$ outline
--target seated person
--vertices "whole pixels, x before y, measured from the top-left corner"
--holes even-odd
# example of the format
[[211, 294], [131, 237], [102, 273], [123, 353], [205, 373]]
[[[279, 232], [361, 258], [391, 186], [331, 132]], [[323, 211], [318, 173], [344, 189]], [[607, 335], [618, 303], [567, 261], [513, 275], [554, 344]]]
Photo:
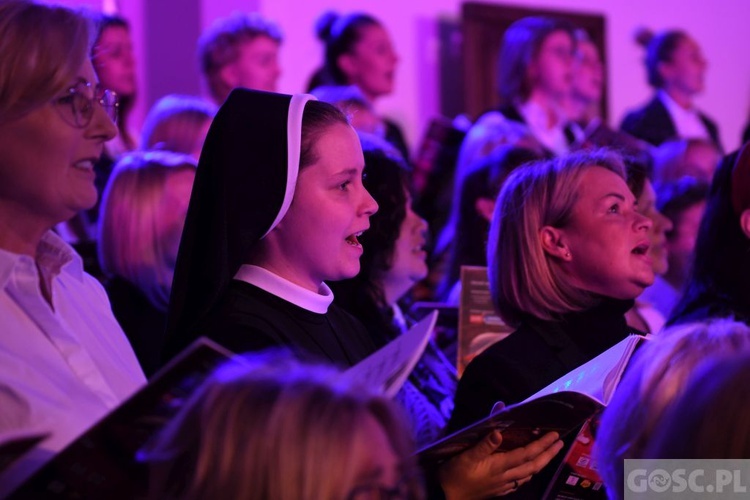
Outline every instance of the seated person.
[[281, 73], [278, 61], [278, 53], [282, 40], [281, 31], [276, 25], [255, 13], [248, 14], [238, 12], [228, 17], [216, 20], [201, 36], [198, 42], [199, 64], [211, 97], [220, 106], [234, 88], [241, 87], [272, 92], [276, 91], [277, 81]]
[[117, 163], [103, 197], [99, 231], [100, 235], [99, 256], [101, 267], [108, 278], [106, 286], [115, 316], [122, 326], [146, 375], [151, 376], [160, 365], [161, 353], [164, 343], [168, 305], [176, 259], [195, 174], [195, 163], [192, 157], [164, 151], [128, 153]]

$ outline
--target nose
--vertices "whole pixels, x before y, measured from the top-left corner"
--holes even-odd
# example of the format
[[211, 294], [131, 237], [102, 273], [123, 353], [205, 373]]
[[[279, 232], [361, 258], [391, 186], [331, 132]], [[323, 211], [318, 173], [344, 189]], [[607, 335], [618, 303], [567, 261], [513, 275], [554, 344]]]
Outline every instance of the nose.
[[366, 189], [363, 189], [363, 197], [362, 201], [360, 205], [360, 213], [368, 217], [374, 215], [378, 211], [379, 207], [375, 200]]
[[647, 232], [651, 230], [653, 226], [653, 221], [648, 217], [637, 212], [634, 212], [635, 219], [634, 223], [634, 227], [636, 231], [643, 231]]
[[117, 136], [118, 130], [116, 126], [99, 103], [94, 103], [94, 112], [90, 123], [86, 128], [86, 138], [99, 140], [105, 142], [112, 139]]
[[661, 232], [666, 233], [672, 230], [673, 228], [673, 223], [670, 219], [660, 212], [657, 212], [658, 215], [655, 217], [659, 217], [660, 223]]

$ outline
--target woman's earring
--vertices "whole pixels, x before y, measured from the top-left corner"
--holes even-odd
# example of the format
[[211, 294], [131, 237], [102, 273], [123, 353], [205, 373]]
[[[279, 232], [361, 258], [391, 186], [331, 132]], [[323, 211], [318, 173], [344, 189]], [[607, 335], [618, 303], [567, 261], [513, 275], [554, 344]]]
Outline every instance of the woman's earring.
[[571, 255], [569, 251], [566, 251], [565, 258], [570, 258]]

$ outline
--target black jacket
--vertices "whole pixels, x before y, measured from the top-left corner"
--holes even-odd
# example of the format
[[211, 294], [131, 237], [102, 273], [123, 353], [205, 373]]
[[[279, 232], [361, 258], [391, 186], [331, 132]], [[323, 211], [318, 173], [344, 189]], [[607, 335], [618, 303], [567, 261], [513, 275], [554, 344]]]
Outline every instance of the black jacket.
[[[653, 145], [658, 146], [667, 141], [677, 138], [677, 132], [674, 124], [665, 106], [656, 95], [643, 107], [632, 111], [627, 114], [620, 126], [621, 130], [628, 133]], [[700, 119], [706, 128], [711, 138], [718, 148], [723, 151], [718, 133], [718, 129], [715, 123], [703, 113], [699, 113]]]

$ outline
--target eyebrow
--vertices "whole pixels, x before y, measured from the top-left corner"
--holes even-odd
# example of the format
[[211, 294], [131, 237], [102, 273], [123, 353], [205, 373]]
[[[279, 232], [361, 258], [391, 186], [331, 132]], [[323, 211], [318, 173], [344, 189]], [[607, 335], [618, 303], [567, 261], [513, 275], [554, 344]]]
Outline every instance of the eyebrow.
[[614, 197], [621, 200], [622, 201], [626, 201], [626, 197], [619, 193], [611, 192], [613, 193], [608, 193], [603, 196], [600, 198], [601, 200], [605, 199], [609, 197]]
[[339, 171], [333, 174], [334, 177], [340, 177], [357, 176], [360, 171], [360, 169], [356, 168], [352, 167], [354, 168], [350, 168]]

